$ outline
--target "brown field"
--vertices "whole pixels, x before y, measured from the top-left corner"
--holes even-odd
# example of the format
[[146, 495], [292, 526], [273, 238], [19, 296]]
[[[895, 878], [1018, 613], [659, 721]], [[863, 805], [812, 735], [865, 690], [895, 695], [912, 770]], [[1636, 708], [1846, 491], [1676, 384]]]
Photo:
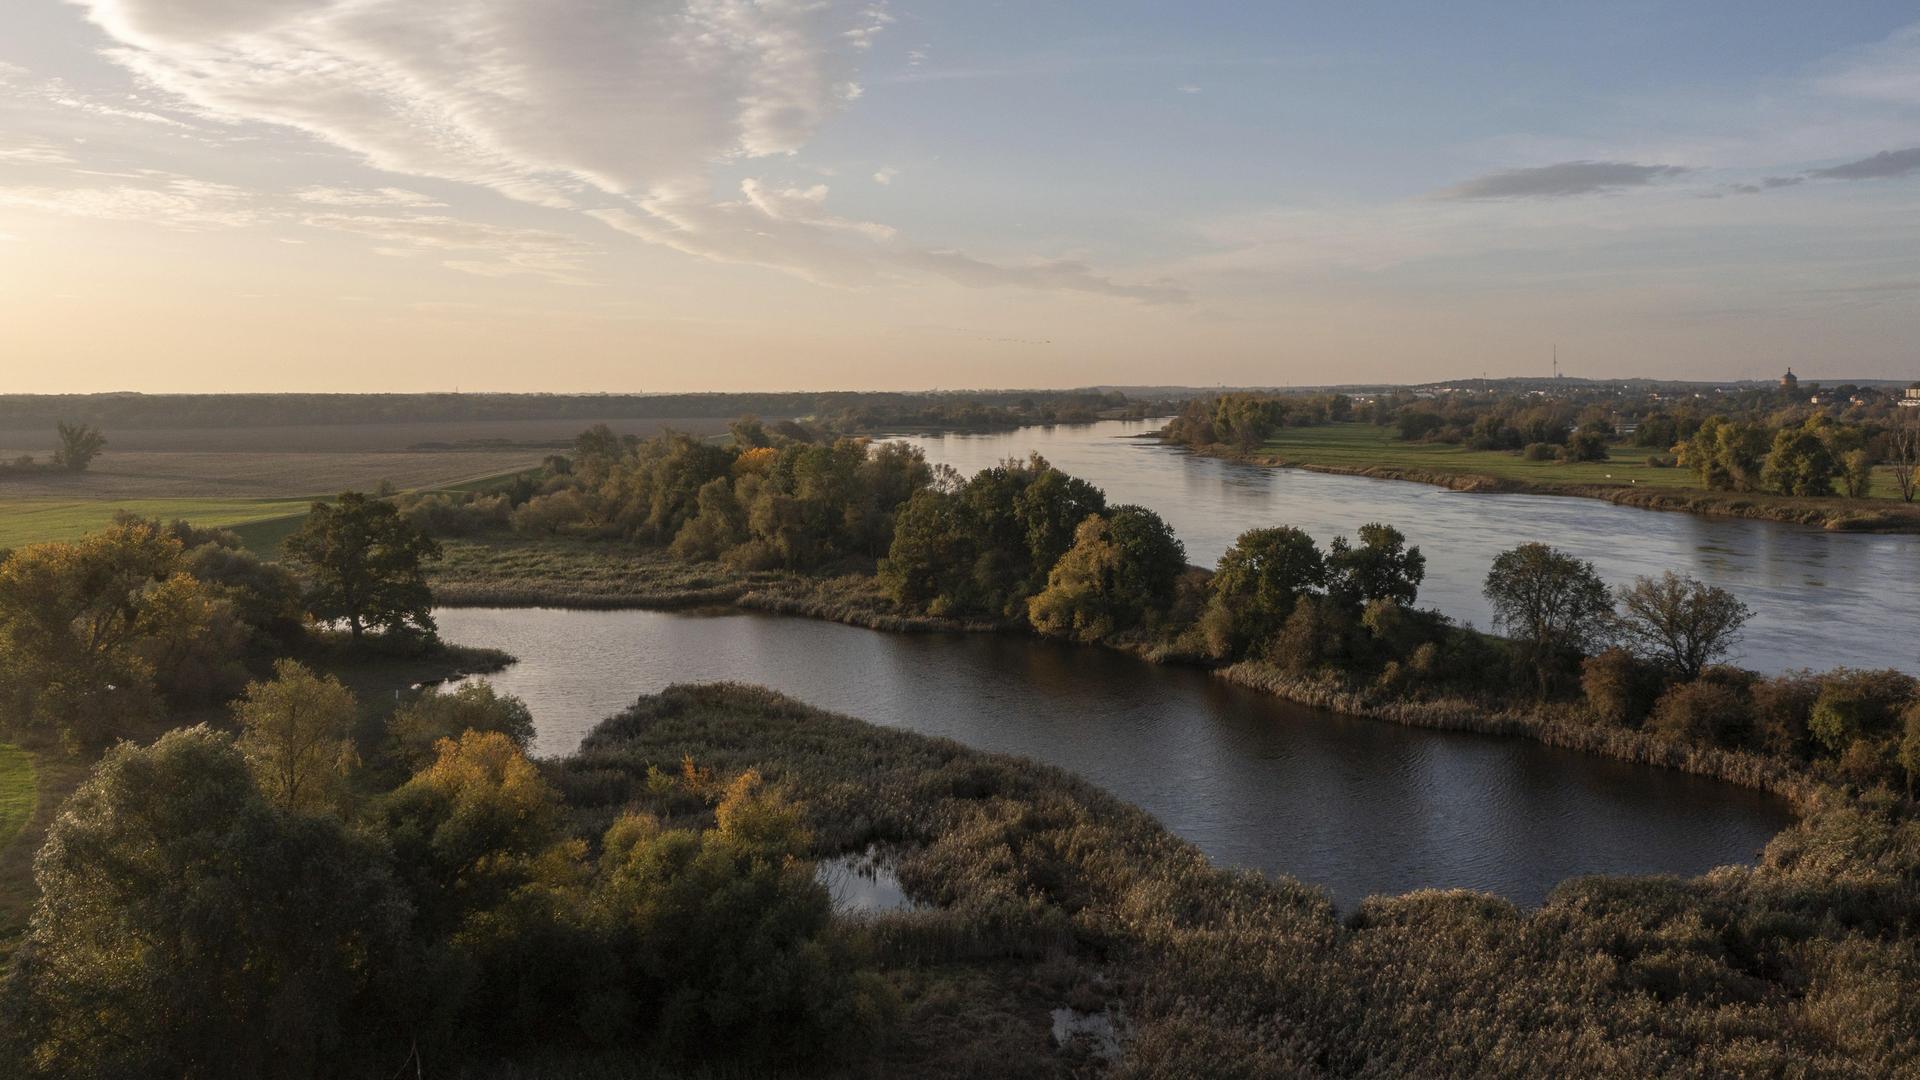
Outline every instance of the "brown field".
[[55, 472], [0, 474], [0, 498], [42, 498], [66, 501], [195, 498], [284, 499], [336, 494], [341, 490], [371, 488], [386, 480], [401, 490], [446, 485], [536, 465], [544, 454], [532, 449], [411, 452], [123, 452], [107, 451], [88, 472], [77, 475]]
[[[623, 434], [652, 435], [668, 429], [699, 435], [723, 433], [733, 417], [713, 418], [534, 419], [522, 420], [384, 423], [236, 428], [107, 429], [109, 455], [128, 452], [353, 452], [402, 451], [432, 443], [461, 448], [496, 440], [530, 448], [556, 448], [569, 444], [577, 433], [600, 422]], [[26, 452], [46, 460], [58, 443], [53, 427], [39, 428], [0, 428], [0, 450], [6, 460]]]

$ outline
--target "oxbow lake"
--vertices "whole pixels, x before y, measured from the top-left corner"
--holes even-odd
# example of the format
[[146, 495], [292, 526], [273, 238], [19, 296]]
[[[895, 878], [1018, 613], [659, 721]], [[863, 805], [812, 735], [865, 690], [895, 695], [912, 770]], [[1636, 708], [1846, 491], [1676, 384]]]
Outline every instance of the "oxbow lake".
[[520, 661], [489, 681], [528, 702], [538, 724], [537, 754], [566, 754], [600, 720], [673, 683], [731, 680], [767, 686], [814, 705], [888, 726], [954, 739], [975, 748], [1023, 755], [1066, 769], [1143, 808], [1221, 864], [1289, 875], [1324, 886], [1346, 910], [1368, 894], [1447, 886], [1489, 890], [1531, 906], [1564, 878], [1585, 872], [1697, 874], [1717, 865], [1749, 861], [1792, 816], [1781, 800], [1716, 781], [1488, 736], [1423, 730], [1323, 713], [1232, 686], [1196, 670], [1152, 665], [1103, 649], [992, 634], [889, 634], [820, 621], [747, 613], [444, 609], [436, 614], [448, 640], [506, 648]]
[[[1068, 770], [1145, 809], [1218, 862], [1320, 884], [1347, 910], [1366, 895], [1452, 887], [1486, 890], [1534, 906], [1562, 879], [1588, 873], [1691, 875], [1751, 859], [1792, 817], [1784, 801], [1721, 782], [1496, 737], [1406, 728], [1303, 708], [1186, 669], [1154, 666], [1105, 650], [1011, 636], [879, 633], [830, 623], [749, 613], [452, 609], [438, 613], [449, 640], [505, 648], [521, 661], [490, 681], [529, 702], [539, 727], [537, 753], [568, 754], [599, 720], [672, 683], [731, 680], [764, 685], [823, 708], [993, 751], [1024, 755]], [[1187, 544], [1190, 560], [1208, 566], [1246, 529], [1291, 523], [1324, 543], [1371, 520], [1396, 524], [1429, 558], [1422, 603], [1484, 628], [1490, 620], [1479, 587], [1495, 554], [1521, 541], [1541, 540], [1593, 560], [1610, 583], [1673, 568], [1733, 590], [1757, 611], [1738, 661], [1764, 671], [1844, 665], [1920, 669], [1920, 537], [1832, 534], [1808, 528], [1639, 510], [1586, 499], [1456, 493], [1424, 485], [1240, 465], [1191, 455], [1138, 438], [1157, 422], [1107, 422], [991, 435], [914, 438], [930, 457], [968, 473], [1032, 451], [1105, 489], [1110, 502], [1136, 502], [1163, 514]]]

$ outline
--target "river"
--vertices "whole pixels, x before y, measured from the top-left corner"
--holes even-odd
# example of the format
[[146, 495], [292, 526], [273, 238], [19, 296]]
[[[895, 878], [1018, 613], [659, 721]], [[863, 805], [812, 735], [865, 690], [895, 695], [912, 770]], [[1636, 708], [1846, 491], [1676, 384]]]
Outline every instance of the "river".
[[1326, 887], [1344, 909], [1368, 894], [1451, 887], [1488, 890], [1531, 906], [1566, 876], [1589, 872], [1697, 874], [1720, 864], [1748, 861], [1792, 816], [1781, 800], [1723, 783], [1492, 736], [1422, 730], [1327, 714], [1226, 684], [1197, 670], [1151, 665], [1105, 649], [993, 634], [887, 634], [820, 621], [746, 613], [445, 609], [436, 614], [449, 641], [506, 648], [520, 661], [489, 681], [528, 702], [536, 720], [538, 754], [569, 753], [599, 720], [672, 683], [732, 680], [768, 686], [815, 705], [887, 726], [955, 739], [977, 749], [1024, 755], [1071, 771], [1148, 811], [1221, 864], [1285, 874]]
[[1465, 493], [1415, 483], [1245, 465], [1196, 455], [1133, 436], [1156, 429], [1162, 422], [1112, 421], [1090, 425], [1029, 428], [1006, 434], [911, 438], [933, 461], [951, 464], [966, 474], [1035, 450], [1064, 471], [1103, 487], [1110, 502], [1142, 504], [1163, 516], [1185, 543], [1191, 562], [1211, 567], [1242, 531], [1286, 523], [1304, 529], [1323, 545], [1374, 520], [1396, 525], [1427, 555], [1427, 576], [1419, 602], [1485, 629], [1491, 621], [1480, 587], [1496, 554], [1520, 542], [1542, 541], [1592, 561], [1607, 582], [1617, 585], [1671, 568], [1733, 591], [1755, 611], [1735, 660], [1768, 673], [1801, 668], [1892, 667], [1920, 674], [1920, 536], [1831, 533], [1803, 526], [1645, 510], [1584, 498]]

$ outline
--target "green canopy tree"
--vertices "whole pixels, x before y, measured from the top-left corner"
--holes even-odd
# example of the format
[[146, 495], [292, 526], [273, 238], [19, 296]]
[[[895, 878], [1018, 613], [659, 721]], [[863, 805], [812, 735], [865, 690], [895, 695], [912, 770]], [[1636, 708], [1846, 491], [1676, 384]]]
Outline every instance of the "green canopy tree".
[[1078, 528], [1074, 545], [1053, 566], [1046, 589], [1029, 600], [1028, 618], [1039, 632], [1094, 642], [1136, 626], [1151, 613], [1169, 608], [1176, 583], [1186, 564], [1185, 549], [1164, 521], [1151, 511], [1135, 506], [1117, 506], [1104, 515], [1089, 515]]
[[1484, 584], [1484, 593], [1495, 614], [1495, 626], [1518, 640], [1534, 665], [1542, 698], [1548, 694], [1556, 671], [1588, 653], [1605, 639], [1613, 613], [1612, 595], [1591, 563], [1541, 543], [1526, 543], [1497, 555]]
[[1301, 596], [1327, 583], [1326, 561], [1308, 534], [1294, 527], [1284, 526], [1246, 531], [1223, 556], [1209, 584], [1209, 606], [1202, 625], [1215, 656], [1237, 656], [1263, 645], [1282, 628]]
[[339, 1065], [383, 1029], [385, 980], [405, 980], [411, 960], [405, 939], [409, 910], [378, 844], [352, 833], [334, 818], [282, 812], [262, 798], [233, 739], [203, 726], [170, 732], [146, 748], [124, 742], [109, 752], [65, 806], [34, 865], [41, 896], [10, 975], [9, 998], [33, 1071], [42, 1075], [164, 1080], [310, 1076]]
[[356, 644], [369, 628], [392, 634], [435, 636], [436, 628], [430, 612], [432, 596], [425, 579], [423, 563], [441, 558], [440, 545], [402, 518], [392, 503], [350, 491], [331, 504], [316, 501], [304, 526], [284, 543], [285, 552], [307, 579], [305, 602], [311, 616], [322, 622], [345, 622]]
[[1340, 603], [1357, 610], [1374, 600], [1391, 600], [1404, 607], [1410, 607], [1415, 601], [1425, 573], [1426, 560], [1418, 547], [1407, 547], [1405, 536], [1391, 525], [1370, 522], [1359, 529], [1357, 546], [1342, 535], [1332, 542], [1327, 564], [1330, 579], [1328, 591]]
[[198, 671], [198, 666], [172, 662], [162, 671], [155, 662], [192, 656], [195, 643], [225, 617], [225, 601], [182, 569], [181, 544], [147, 522], [119, 523], [75, 542], [34, 545], [16, 551], [0, 565], [0, 720], [57, 731], [73, 743], [94, 743], [114, 735], [132, 721], [155, 713], [174, 680]]
[[277, 660], [272, 681], [251, 683], [233, 709], [242, 731], [239, 746], [253, 770], [262, 793], [279, 808], [324, 811], [339, 807], [346, 777], [355, 759], [352, 731], [358, 711], [354, 696], [336, 677], [321, 677], [292, 659]]

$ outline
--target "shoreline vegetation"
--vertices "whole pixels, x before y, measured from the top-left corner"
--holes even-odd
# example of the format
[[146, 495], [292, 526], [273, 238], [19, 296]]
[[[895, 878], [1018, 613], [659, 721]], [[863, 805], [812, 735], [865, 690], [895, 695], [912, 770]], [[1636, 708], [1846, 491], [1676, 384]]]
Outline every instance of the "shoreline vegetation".
[[1311, 452], [1298, 449], [1241, 451], [1226, 445], [1182, 447], [1192, 453], [1250, 465], [1423, 484], [1473, 494], [1514, 494], [1595, 499], [1638, 509], [1806, 526], [1836, 532], [1920, 534], [1920, 506], [1868, 504], [1845, 500], [1816, 500], [1700, 490], [1645, 487], [1635, 485], [1551, 482], [1503, 477], [1467, 470], [1458, 471], [1379, 464], [1368, 465], [1336, 464], [1312, 460]]
[[[567, 538], [504, 537], [446, 542], [447, 558], [430, 573], [437, 605], [446, 607], [549, 608], [676, 611], [723, 608], [836, 622], [882, 632], [978, 632], [1026, 635], [1032, 631], [1017, 620], [943, 617], [902, 612], [871, 571], [821, 575], [776, 571], [737, 573], [715, 564], [688, 564], [674, 560], [666, 550]], [[1215, 677], [1298, 705], [1405, 726], [1530, 739], [1551, 746], [1638, 764], [1669, 768], [1774, 794], [1803, 809], [1820, 787], [1799, 769], [1764, 755], [1707, 747], [1686, 747], [1644, 731], [1598, 727], [1577, 705], [1520, 703], [1460, 696], [1418, 700], [1358, 690], [1327, 678], [1302, 677], [1256, 659], [1221, 665], [1139, 640], [1084, 643], [1125, 653], [1145, 663], [1167, 663], [1201, 667]]]
[[674, 686], [599, 724], [575, 755], [549, 763], [554, 782], [578, 816], [597, 826], [683, 760], [723, 777], [749, 770], [792, 795], [814, 838], [814, 858], [881, 846], [915, 907], [863, 917], [857, 924], [873, 966], [898, 994], [898, 1035], [875, 1054], [874, 1075], [1050, 1075], [1101, 1066], [1097, 1045], [1056, 1055], [1035, 1022], [1055, 1008], [1113, 1023], [1119, 1052], [1102, 1073], [1114, 1077], [1320, 1075], [1665, 1075], [1775, 1074], [1906, 1075], [1918, 1055], [1913, 954], [1900, 943], [1919, 835], [1873, 808], [1825, 802], [1774, 840], [1754, 867], [1725, 867], [1697, 879], [1577, 877], [1560, 885], [1536, 911], [1465, 890], [1370, 898], [1343, 915], [1312, 885], [1219, 868], [1144, 812], [1059, 769], [832, 714], [753, 686]]

